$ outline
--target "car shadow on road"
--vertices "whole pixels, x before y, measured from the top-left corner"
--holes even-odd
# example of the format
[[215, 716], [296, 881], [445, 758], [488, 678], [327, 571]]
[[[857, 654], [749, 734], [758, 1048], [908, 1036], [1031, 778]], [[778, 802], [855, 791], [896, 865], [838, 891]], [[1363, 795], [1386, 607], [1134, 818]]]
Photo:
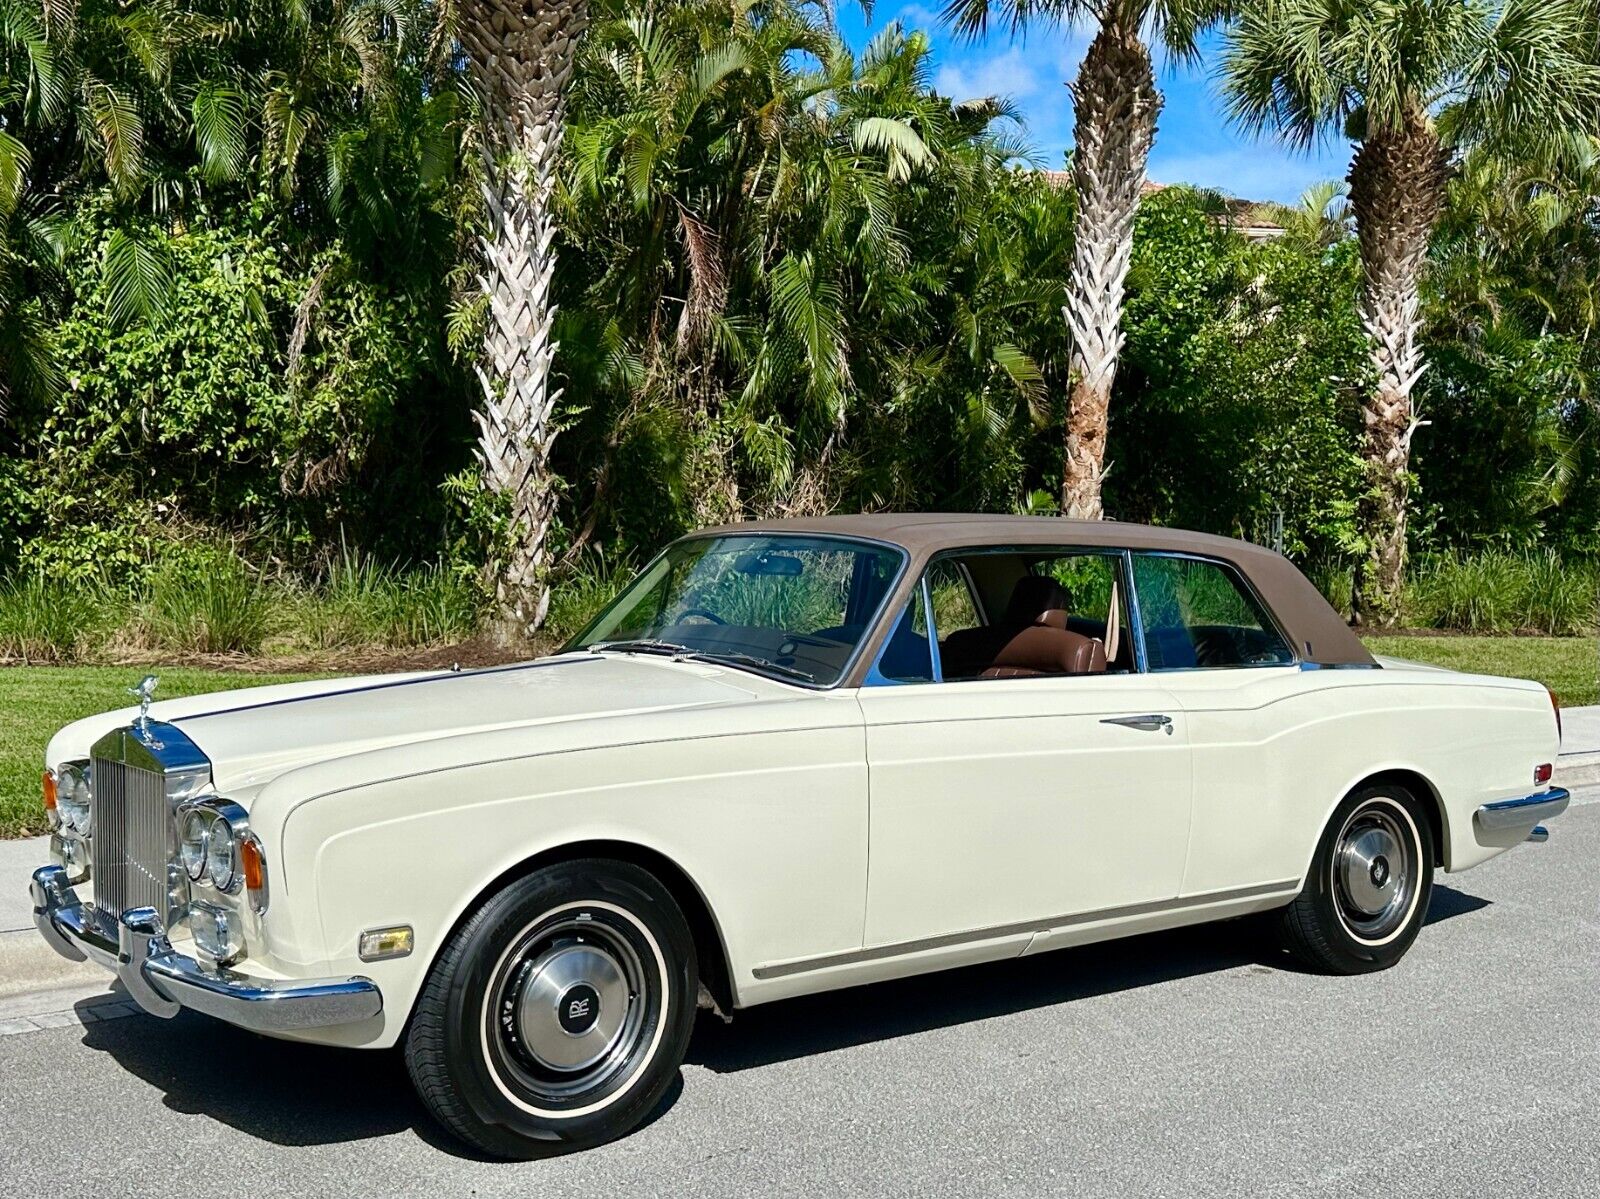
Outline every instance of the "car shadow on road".
[[[1243, 967], [1265, 972], [1305, 970], [1276, 943], [1270, 916], [1193, 926], [866, 986], [792, 999], [740, 1012], [731, 1025], [704, 1018], [697, 1028], [686, 1060], [718, 1072], [738, 1071], [863, 1044]], [[1488, 907], [1491, 901], [1448, 887], [1435, 884], [1426, 923], [1433, 924]]]
[[[1251, 919], [1154, 934], [940, 973], [934, 986], [926, 976], [800, 998], [742, 1011], [729, 1026], [707, 1015], [698, 1024], [686, 1060], [717, 1072], [739, 1071], [851, 1046], [1241, 967], [1265, 971], [1297, 969], [1273, 943], [1264, 921]], [[165, 1105], [176, 1112], [203, 1115], [278, 1146], [299, 1147], [361, 1141], [410, 1130], [434, 1147], [457, 1156], [477, 1156], [441, 1131], [414, 1095], [399, 1052], [348, 1050], [267, 1039], [201, 1016], [183, 1012], [172, 1021], [141, 1015], [86, 1024], [82, 1042], [163, 1092]], [[1490, 901], [1447, 887], [1435, 886], [1429, 924], [1485, 908]], [[679, 1080], [646, 1123], [669, 1111], [682, 1090]]]

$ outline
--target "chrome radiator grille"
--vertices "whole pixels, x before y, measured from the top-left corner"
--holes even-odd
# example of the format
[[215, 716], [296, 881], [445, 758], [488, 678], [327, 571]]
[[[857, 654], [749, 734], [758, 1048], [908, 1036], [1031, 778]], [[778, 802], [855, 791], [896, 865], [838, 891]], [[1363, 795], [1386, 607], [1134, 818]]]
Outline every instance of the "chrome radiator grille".
[[113, 919], [131, 907], [152, 907], [165, 919], [168, 908], [168, 865], [174, 857], [174, 823], [163, 774], [106, 758], [94, 757], [91, 770], [92, 799], [91, 875], [96, 908]]

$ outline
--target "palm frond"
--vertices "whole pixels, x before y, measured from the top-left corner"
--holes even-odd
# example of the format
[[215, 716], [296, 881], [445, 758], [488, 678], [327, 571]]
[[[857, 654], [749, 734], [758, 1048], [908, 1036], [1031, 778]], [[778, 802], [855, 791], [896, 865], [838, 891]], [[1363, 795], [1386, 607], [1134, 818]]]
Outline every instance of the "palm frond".
[[195, 140], [204, 175], [214, 182], [237, 178], [243, 173], [247, 151], [248, 130], [245, 95], [235, 86], [218, 82], [206, 82], [198, 88], [191, 105]]
[[102, 279], [107, 301], [107, 314], [113, 327], [122, 328], [138, 322], [159, 323], [166, 315], [174, 285], [173, 266], [165, 248], [135, 232], [118, 229], [112, 231], [106, 242], [102, 264]]

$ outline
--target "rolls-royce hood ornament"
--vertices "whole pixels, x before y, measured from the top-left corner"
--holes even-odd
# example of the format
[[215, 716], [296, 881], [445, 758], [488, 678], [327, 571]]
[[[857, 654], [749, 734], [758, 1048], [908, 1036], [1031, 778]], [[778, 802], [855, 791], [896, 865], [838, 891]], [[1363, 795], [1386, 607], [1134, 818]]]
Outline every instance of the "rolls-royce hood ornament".
[[149, 737], [149, 722], [148, 715], [159, 680], [158, 675], [146, 675], [136, 686], [125, 689], [139, 700], [138, 728], [143, 736]]

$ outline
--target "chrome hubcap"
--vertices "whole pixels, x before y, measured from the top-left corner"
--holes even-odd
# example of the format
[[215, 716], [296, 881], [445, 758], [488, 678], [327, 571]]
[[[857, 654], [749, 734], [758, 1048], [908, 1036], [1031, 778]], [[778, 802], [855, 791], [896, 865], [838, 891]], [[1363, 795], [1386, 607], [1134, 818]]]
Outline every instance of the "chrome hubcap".
[[1356, 935], [1368, 939], [1380, 938], [1395, 930], [1406, 919], [1417, 880], [1412, 844], [1396, 817], [1382, 807], [1368, 807], [1353, 814], [1341, 832], [1333, 863], [1336, 896], [1342, 917]]
[[581, 1071], [600, 1061], [614, 1045], [625, 1024], [630, 1002], [629, 984], [620, 963], [602, 947], [576, 942], [550, 947], [531, 963], [522, 981], [516, 1012], [517, 1029], [524, 1048], [539, 1064], [557, 1071]]
[[493, 1034], [489, 1047], [495, 1070], [517, 1092], [543, 1105], [560, 1106], [580, 1103], [625, 1075], [659, 1016], [659, 1000], [649, 983], [640, 953], [625, 929], [613, 925], [607, 915], [577, 907], [532, 925], [520, 934], [496, 967], [485, 1001], [485, 1017]]

